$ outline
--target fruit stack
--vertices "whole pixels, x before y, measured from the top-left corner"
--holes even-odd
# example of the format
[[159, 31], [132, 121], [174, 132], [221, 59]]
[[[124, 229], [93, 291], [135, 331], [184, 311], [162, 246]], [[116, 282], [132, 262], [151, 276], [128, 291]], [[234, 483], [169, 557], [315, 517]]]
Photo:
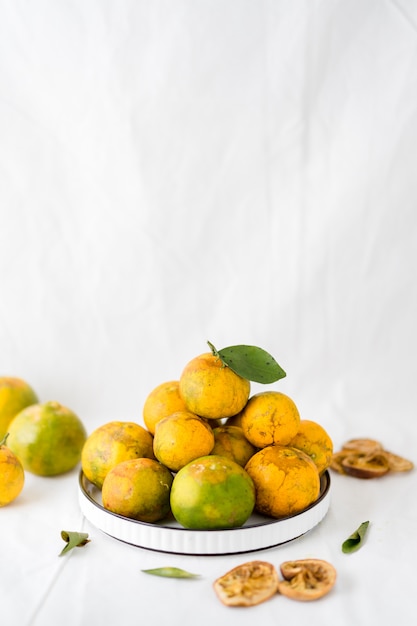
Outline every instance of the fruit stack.
[[104, 424], [91, 433], [83, 446], [81, 464], [85, 477], [101, 491], [104, 509], [132, 519], [153, 523], [172, 517], [184, 528], [209, 530], [241, 527], [254, 512], [278, 519], [296, 514], [316, 501], [320, 493], [320, 479], [331, 463], [333, 450], [332, 439], [319, 423], [301, 419], [296, 404], [288, 395], [276, 390], [268, 389], [251, 395], [251, 381], [267, 384], [284, 377], [285, 373], [270, 354], [253, 346], [235, 346], [218, 351], [210, 343], [211, 351], [199, 355], [186, 364], [177, 380], [163, 382], [149, 393], [143, 405], [143, 426], [133, 422], [111, 422]]

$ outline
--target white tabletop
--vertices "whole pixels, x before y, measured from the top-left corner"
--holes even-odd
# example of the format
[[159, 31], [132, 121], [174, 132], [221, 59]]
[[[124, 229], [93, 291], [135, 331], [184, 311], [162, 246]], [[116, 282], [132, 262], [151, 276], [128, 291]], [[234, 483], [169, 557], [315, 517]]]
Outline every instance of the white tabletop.
[[[24, 493], [13, 505], [1, 510], [2, 536], [2, 583], [3, 613], [13, 625], [50, 625], [59, 620], [63, 626], [83, 625], [91, 623], [112, 624], [118, 621], [132, 626], [142, 619], [155, 626], [168, 618], [174, 624], [193, 624], [197, 614], [200, 624], [224, 623], [237, 618], [244, 626], [259, 620], [272, 625], [278, 614], [282, 620], [308, 621], [312, 625], [327, 624], [336, 614], [341, 625], [404, 621], [413, 602], [414, 576], [416, 500], [409, 495], [415, 493], [417, 480], [415, 472], [369, 480], [360, 480], [332, 473], [331, 505], [325, 519], [310, 532], [295, 540], [275, 548], [236, 555], [190, 556], [147, 550], [121, 542], [101, 532], [82, 516], [78, 502], [78, 471], [59, 478], [28, 477]], [[221, 604], [212, 587], [213, 581], [236, 565], [256, 559], [268, 561], [278, 568], [281, 562], [300, 558], [320, 558], [331, 562], [337, 570], [337, 582], [332, 591], [322, 599], [309, 603], [297, 602], [278, 595], [263, 604], [247, 609], [228, 608]], [[363, 546], [356, 552], [347, 555], [341, 551], [342, 542], [364, 521], [370, 522]], [[201, 576], [192, 580], [155, 577], [141, 571], [164, 566], [179, 567]], [[88, 533], [90, 541], [86, 546], [74, 549], [62, 557], [57, 556], [66, 544], [61, 537], [62, 530]]]
[[[272, 387], [291, 395], [303, 418], [319, 421], [332, 436], [336, 450], [350, 437], [378, 438], [387, 448], [416, 462], [417, 246], [417, 3], [413, 0], [291, 0], [118, 0], [41, 0], [34, 2], [0, 0], [0, 375], [24, 377], [44, 401], [57, 400], [77, 413], [89, 431], [110, 419], [141, 421], [144, 398], [158, 383], [177, 378], [189, 359], [207, 350], [207, 339], [219, 349], [242, 342], [269, 350], [288, 374]], [[160, 625], [255, 624], [364, 625], [405, 623], [414, 611], [417, 509], [415, 472], [363, 481], [332, 474], [331, 503], [325, 519], [311, 532], [290, 543], [257, 553], [206, 557], [165, 554], [128, 545], [107, 536], [83, 518], [78, 501], [78, 468], [66, 476], [48, 479], [27, 475], [24, 491], [13, 504], [0, 510], [0, 557], [1, 622], [13, 626]], [[216, 578], [243, 561], [261, 557], [275, 564], [305, 556], [327, 559], [339, 572], [334, 591], [314, 604], [301, 604], [279, 597], [252, 609], [230, 609], [220, 604], [211, 586]], [[141, 570], [166, 565], [178, 566], [201, 575], [197, 580], [161, 579], [144, 574]], [[91, 542], [61, 558], [61, 530], [88, 532]], [[363, 522], [371, 521], [363, 548], [346, 556], [340, 544]]]

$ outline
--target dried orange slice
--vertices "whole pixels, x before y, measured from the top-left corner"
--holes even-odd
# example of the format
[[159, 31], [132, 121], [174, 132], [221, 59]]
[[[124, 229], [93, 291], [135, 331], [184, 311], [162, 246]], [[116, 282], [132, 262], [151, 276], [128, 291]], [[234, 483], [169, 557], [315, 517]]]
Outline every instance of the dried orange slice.
[[415, 467], [413, 462], [405, 458], [386, 450], [380, 442], [376, 440], [368, 438], [357, 438], [348, 440], [343, 446], [340, 451], [333, 453], [330, 465], [331, 469], [341, 474], [347, 474], [359, 478], [374, 478], [382, 476], [390, 472], [404, 472], [412, 470]]
[[304, 601], [310, 601], [318, 599], [324, 596], [331, 590], [335, 583], [336, 579], [336, 571], [334, 567], [326, 561], [318, 559], [300, 559], [302, 560], [288, 561], [281, 564], [280, 569], [284, 579], [278, 583], [278, 592], [287, 597], [295, 600]]
[[349, 451], [340, 451], [332, 454], [332, 459], [330, 464], [330, 468], [335, 471], [336, 471], [341, 474], [345, 474], [346, 473], [342, 465], [343, 460], [348, 456], [349, 456]]
[[392, 471], [400, 472], [404, 471], [408, 471], [413, 470], [414, 466], [413, 462], [400, 456], [390, 452], [384, 449], [384, 453], [387, 458], [389, 465], [389, 469]]
[[213, 584], [214, 589], [218, 597], [222, 603], [228, 606], [253, 606], [261, 603], [269, 599], [277, 593], [279, 579], [278, 574], [275, 568], [271, 563], [257, 560], [244, 563], [234, 568], [216, 580]]
[[344, 458], [341, 462], [341, 465], [345, 473], [358, 478], [367, 479], [380, 477], [384, 475], [389, 471], [390, 467], [387, 457], [383, 451], [379, 451], [369, 454], [353, 453]]
[[364, 454], [375, 452], [383, 449], [382, 444], [378, 441], [373, 439], [367, 438], [355, 438], [348, 441], [343, 445], [342, 450], [351, 450], [357, 452], [366, 453]]

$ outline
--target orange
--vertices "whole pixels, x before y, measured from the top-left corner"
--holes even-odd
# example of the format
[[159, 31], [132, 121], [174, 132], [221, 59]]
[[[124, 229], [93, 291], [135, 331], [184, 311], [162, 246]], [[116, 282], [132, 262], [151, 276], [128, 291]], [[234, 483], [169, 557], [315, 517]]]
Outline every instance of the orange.
[[245, 466], [249, 459], [257, 450], [246, 438], [241, 427], [230, 425], [223, 425], [214, 428], [213, 431], [215, 439], [215, 443], [213, 448], [211, 454], [225, 456], [233, 460], [243, 467]]
[[332, 463], [333, 448], [333, 444], [331, 439], [327, 432], [321, 425], [314, 421], [310, 420], [301, 420], [298, 431], [295, 437], [290, 441], [289, 445], [303, 451], [310, 456], [315, 463], [321, 475]]
[[197, 458], [208, 454], [212, 451], [214, 444], [214, 436], [212, 428], [207, 421], [188, 411], [179, 411], [158, 422], [156, 425], [153, 447], [155, 456], [160, 462], [171, 470], [176, 472], [189, 462]]
[[180, 377], [179, 384], [180, 394], [184, 401], [188, 410], [202, 417], [213, 419], [220, 419], [232, 416], [240, 412], [247, 402], [250, 391], [250, 382], [236, 374], [217, 357], [210, 353], [205, 353], [191, 360], [185, 367]]
[[44, 476], [52, 476], [66, 473], [75, 467], [80, 460], [82, 448], [86, 438], [86, 430], [81, 420], [73, 411], [57, 402], [52, 401], [41, 404], [34, 404], [22, 410], [12, 421], [9, 426], [8, 446], [17, 456], [25, 469], [34, 474]]
[[275, 518], [280, 518], [296, 514], [303, 510], [311, 504], [318, 498], [320, 491], [320, 479], [318, 470], [315, 464], [309, 456], [300, 450], [288, 446], [272, 445], [259, 450], [248, 462], [245, 469], [254, 482], [256, 491], [256, 510], [260, 513]]
[[1, 442], [0, 440], [0, 507], [7, 505], [16, 499], [22, 491], [24, 485], [25, 479], [24, 469], [21, 463], [14, 453], [6, 446], [7, 434]]
[[38, 398], [35, 392], [27, 382], [19, 378], [13, 377], [0, 377], [0, 440], [4, 437], [11, 421], [19, 412], [28, 406], [33, 404], [38, 403]]
[[265, 391], [254, 395], [249, 399], [241, 414], [241, 426], [246, 437], [254, 446], [261, 448], [273, 444], [287, 445], [298, 432], [300, 417], [297, 407], [292, 399], [283, 393], [275, 391]]
[[197, 459], [186, 465], [175, 475], [171, 490], [171, 510], [176, 520], [185, 528], [208, 530], [234, 528], [242, 526], [250, 516], [255, 504], [255, 491], [252, 479], [242, 467], [230, 459], [215, 455], [209, 455]]
[[150, 392], [145, 401], [143, 408], [143, 419], [146, 426], [152, 435], [154, 435], [156, 423], [162, 419], [180, 410], [186, 410], [186, 406], [179, 392], [179, 381], [169, 381], [160, 384]]
[[81, 457], [81, 464], [83, 472], [87, 479], [100, 489], [108, 472], [119, 463], [128, 460], [142, 457], [149, 458], [154, 458], [153, 449], [153, 437], [147, 430], [135, 422], [125, 421], [111, 421], [95, 429], [88, 437], [83, 447]]
[[108, 472], [102, 486], [102, 500], [104, 508], [110, 511], [126, 517], [146, 522], [153, 523], [164, 519], [170, 511], [170, 494], [173, 477], [170, 471], [154, 459], [138, 458], [121, 462]]

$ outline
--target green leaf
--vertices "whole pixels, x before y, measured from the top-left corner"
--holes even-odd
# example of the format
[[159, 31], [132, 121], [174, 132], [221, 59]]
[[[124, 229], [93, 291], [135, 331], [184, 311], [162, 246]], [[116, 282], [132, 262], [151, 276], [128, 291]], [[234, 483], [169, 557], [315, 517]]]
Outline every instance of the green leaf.
[[62, 550], [59, 556], [62, 556], [68, 552], [72, 549], [76, 547], [81, 547], [86, 545], [90, 540], [88, 537], [88, 533], [75, 532], [71, 531], [61, 531], [61, 538], [66, 542], [66, 546]]
[[196, 578], [200, 575], [191, 573], [180, 568], [172, 567], [160, 567], [160, 568], [141, 570], [142, 572], [153, 575], [162, 577], [177, 578]]
[[355, 551], [359, 549], [363, 545], [363, 541], [369, 525], [369, 520], [361, 524], [357, 530], [353, 533], [343, 542], [342, 547], [342, 551], [345, 553], [350, 553]]
[[7, 446], [7, 438], [9, 437], [9, 433], [6, 433], [3, 438], [0, 442], [0, 447], [3, 446]]
[[238, 345], [227, 347], [217, 351], [209, 341], [208, 343], [214, 355], [219, 357], [223, 363], [240, 376], [248, 380], [265, 384], [272, 383], [286, 376], [286, 373], [269, 353], [259, 347], [248, 345]]

